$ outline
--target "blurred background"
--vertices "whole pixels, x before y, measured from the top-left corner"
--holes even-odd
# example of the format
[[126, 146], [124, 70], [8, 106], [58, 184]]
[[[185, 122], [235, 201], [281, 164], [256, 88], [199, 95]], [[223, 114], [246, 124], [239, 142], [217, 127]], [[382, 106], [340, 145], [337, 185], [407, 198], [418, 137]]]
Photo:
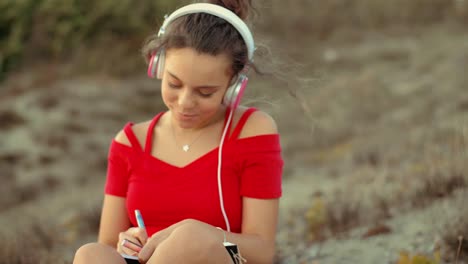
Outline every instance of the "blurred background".
[[[320, 0], [265, 1], [257, 0], [257, 15], [250, 21], [259, 46], [258, 61], [260, 68], [273, 69], [279, 74], [260, 76], [252, 74], [244, 103], [256, 106], [268, 112], [276, 119], [281, 133], [285, 165], [276, 263], [380, 263], [407, 264], [468, 263], [468, 184], [468, 73], [468, 0]], [[146, 66], [139, 52], [147, 36], [156, 32], [165, 15], [188, 1], [74, 0], [0, 0], [0, 225], [0, 263], [70, 263], [77, 248], [84, 243], [96, 240], [107, 164], [107, 150], [112, 139], [127, 121], [137, 122], [149, 119], [164, 108], [159, 97], [159, 83], [146, 77]]]

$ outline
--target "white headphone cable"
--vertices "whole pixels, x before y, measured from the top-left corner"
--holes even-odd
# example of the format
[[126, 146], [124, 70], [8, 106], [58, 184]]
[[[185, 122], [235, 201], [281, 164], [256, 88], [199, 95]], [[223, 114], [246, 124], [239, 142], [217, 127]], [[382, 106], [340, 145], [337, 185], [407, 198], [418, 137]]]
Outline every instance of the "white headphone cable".
[[229, 129], [229, 127], [233, 114], [234, 110], [230, 110], [229, 116], [224, 129], [218, 151], [218, 166], [217, 170], [219, 198], [221, 210], [226, 224], [227, 232], [230, 232], [230, 227], [229, 220], [225, 211], [223, 198], [222, 189], [221, 177], [222, 159], [222, 150], [225, 138], [227, 133]]

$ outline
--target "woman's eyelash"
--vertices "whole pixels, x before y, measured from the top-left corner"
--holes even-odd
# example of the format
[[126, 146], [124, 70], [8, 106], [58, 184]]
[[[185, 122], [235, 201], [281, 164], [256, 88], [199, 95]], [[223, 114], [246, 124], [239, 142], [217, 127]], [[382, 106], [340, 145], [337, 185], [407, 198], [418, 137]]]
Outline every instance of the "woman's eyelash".
[[[204, 93], [200, 91], [198, 92], [200, 96], [207, 98], [212, 96], [213, 93]], [[171, 88], [172, 88], [176, 89], [181, 87], [181, 85], [178, 85], [168, 82], [168, 86]]]
[[177, 85], [172, 83], [168, 83], [169, 87], [174, 88], [179, 88], [180, 86], [181, 85]]
[[208, 94], [205, 94], [201, 92], [198, 93], [203, 97], [206, 97], [207, 98], [212, 96], [212, 93]]

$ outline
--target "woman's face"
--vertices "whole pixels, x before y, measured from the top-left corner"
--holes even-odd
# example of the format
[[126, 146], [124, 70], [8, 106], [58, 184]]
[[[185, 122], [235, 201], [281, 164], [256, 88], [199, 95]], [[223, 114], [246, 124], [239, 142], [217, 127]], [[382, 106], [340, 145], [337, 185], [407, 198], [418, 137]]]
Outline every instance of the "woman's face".
[[173, 124], [186, 129], [195, 129], [200, 128], [212, 122], [213, 118], [217, 116], [222, 105], [222, 100], [226, 91], [231, 78], [230, 69], [231, 63], [227, 55], [221, 54], [216, 56], [205, 54], [201, 54], [191, 48], [182, 48], [180, 49], [170, 49], [166, 51], [166, 57], [162, 81], [162, 97], [165, 104], [171, 112]]

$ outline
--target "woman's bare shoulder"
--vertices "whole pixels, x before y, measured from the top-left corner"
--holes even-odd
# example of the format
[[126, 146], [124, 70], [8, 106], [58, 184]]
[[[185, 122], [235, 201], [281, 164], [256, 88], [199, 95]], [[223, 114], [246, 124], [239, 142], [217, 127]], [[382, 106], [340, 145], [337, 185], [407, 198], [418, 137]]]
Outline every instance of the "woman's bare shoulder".
[[[147, 120], [149, 121], [146, 121], [134, 124], [131, 126], [133, 132], [140, 143], [141, 146], [143, 146], [146, 138], [146, 134], [148, 130], [148, 128], [151, 122], [151, 120]], [[117, 133], [117, 134], [114, 139], [118, 142], [125, 145], [130, 146], [131, 146], [131, 144], [128, 138], [123, 129]]]
[[277, 134], [278, 132], [277, 126], [275, 121], [268, 113], [258, 110], [253, 112], [247, 120], [239, 136], [241, 138], [249, 137], [268, 134]]

